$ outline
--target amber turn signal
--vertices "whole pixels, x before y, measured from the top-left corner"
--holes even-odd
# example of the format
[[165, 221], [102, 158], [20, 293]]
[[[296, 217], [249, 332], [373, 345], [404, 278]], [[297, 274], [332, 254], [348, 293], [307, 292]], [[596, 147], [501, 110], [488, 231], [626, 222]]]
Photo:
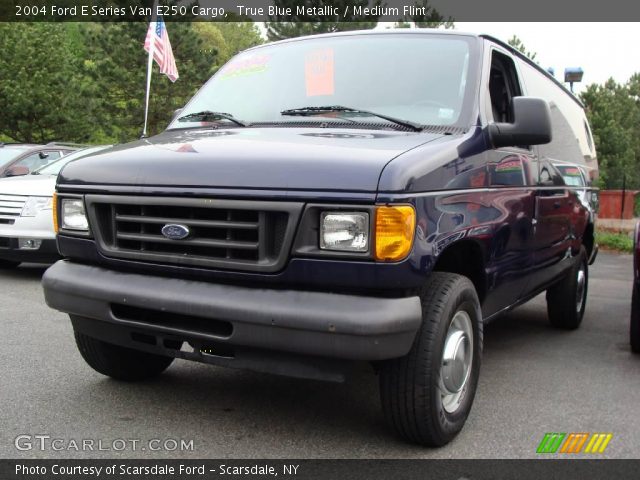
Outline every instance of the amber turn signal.
[[411, 250], [413, 242], [416, 222], [415, 209], [409, 205], [397, 205], [395, 206], [380, 206], [376, 209], [375, 232], [375, 259], [379, 261], [388, 262], [400, 261], [405, 258]]
[[52, 207], [53, 223], [54, 231], [57, 235], [59, 231], [58, 214], [58, 210], [57, 205], [58, 201], [57, 194], [58, 193], [54, 192], [52, 200]]

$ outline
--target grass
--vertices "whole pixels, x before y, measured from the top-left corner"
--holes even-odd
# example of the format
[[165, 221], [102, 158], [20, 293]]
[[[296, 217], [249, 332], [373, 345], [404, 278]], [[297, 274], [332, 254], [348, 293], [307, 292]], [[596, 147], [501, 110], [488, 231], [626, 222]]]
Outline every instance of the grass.
[[633, 253], [633, 240], [628, 234], [608, 231], [596, 231], [596, 241], [600, 247], [605, 249], [628, 253]]

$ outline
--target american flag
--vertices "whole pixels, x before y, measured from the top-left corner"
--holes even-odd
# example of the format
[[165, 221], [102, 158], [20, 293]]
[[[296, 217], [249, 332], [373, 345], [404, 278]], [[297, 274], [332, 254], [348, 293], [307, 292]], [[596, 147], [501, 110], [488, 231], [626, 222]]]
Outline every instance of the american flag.
[[160, 68], [160, 72], [166, 75], [174, 83], [179, 77], [166, 26], [161, 16], [158, 16], [155, 22], [150, 22], [149, 27], [145, 41], [144, 48], [148, 53], [152, 49], [154, 58]]

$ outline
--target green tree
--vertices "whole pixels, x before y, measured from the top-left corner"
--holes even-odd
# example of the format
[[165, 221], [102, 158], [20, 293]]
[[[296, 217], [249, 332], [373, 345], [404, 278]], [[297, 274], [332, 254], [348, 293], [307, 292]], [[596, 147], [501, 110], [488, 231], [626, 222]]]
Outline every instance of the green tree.
[[[148, 26], [146, 23], [122, 22], [91, 25], [85, 29], [86, 43], [92, 47], [85, 61], [100, 108], [96, 119], [101, 132], [96, 132], [97, 137], [121, 142], [133, 139], [140, 135], [144, 116], [144, 101], [146, 82], [147, 54], [142, 47]], [[180, 78], [174, 84], [165, 76], [160, 74], [154, 61], [151, 88], [149, 115], [149, 134], [157, 133], [166, 127], [175, 109], [182, 107], [186, 102], [209, 77], [216, 67], [218, 50], [206, 47], [193, 22], [170, 22], [167, 27]]]
[[[148, 27], [147, 22], [63, 23], [0, 23], [0, 137], [2, 141], [44, 142], [54, 140], [99, 143], [122, 142], [137, 138], [142, 131], [148, 55], [142, 48]], [[180, 77], [175, 83], [168, 81], [154, 62], [151, 89], [148, 133], [153, 134], [165, 129], [175, 109], [182, 107], [197, 90], [225, 61], [238, 52], [263, 42], [254, 22], [175, 22], [166, 22]]]
[[255, 23], [251, 21], [242, 21], [238, 22], [218, 22], [216, 25], [220, 31], [225, 41], [226, 46], [226, 50], [221, 52], [221, 59], [223, 63], [239, 52], [252, 47], [262, 44], [264, 41], [261, 35], [260, 31]]
[[588, 86], [580, 96], [586, 108], [597, 150], [600, 169], [600, 181], [601, 187], [609, 189], [620, 189], [626, 176], [626, 188], [640, 188], [640, 143], [638, 139], [640, 120], [640, 105], [636, 91], [638, 79], [638, 73], [626, 84], [619, 84], [611, 78], [602, 85], [593, 84]]
[[537, 53], [528, 50], [525, 46], [520, 38], [515, 35], [513, 35], [508, 41], [507, 43], [514, 48], [532, 60], [536, 60]]
[[233, 56], [239, 52], [257, 45], [264, 42], [257, 27], [254, 22], [196, 22], [193, 27], [202, 40], [204, 51], [215, 52], [217, 62], [215, 69], [227, 62]]
[[70, 23], [61, 24], [41, 23], [0, 23], [0, 111], [0, 135], [21, 142], [46, 142], [56, 140], [86, 141], [91, 137], [92, 127], [86, 121], [87, 114], [96, 105], [90, 97], [87, 101], [88, 86], [81, 61], [84, 49], [78, 24]]
[[[266, 26], [268, 39], [272, 41], [307, 35], [355, 30], [372, 29], [377, 25], [377, 18], [363, 15], [353, 15], [341, 16], [340, 21], [335, 16], [327, 15], [319, 15], [313, 18], [307, 16], [301, 17], [297, 15], [285, 16], [270, 16]], [[338, 12], [344, 12], [347, 5], [352, 13], [352, 6], [370, 7], [376, 5], [380, 5], [380, 1], [370, 5], [368, 0], [334, 0], [331, 5], [338, 8]], [[298, 0], [275, 0], [274, 5], [280, 8], [290, 8], [292, 12], [296, 12], [296, 7], [302, 3]], [[323, 7], [326, 2], [322, 0], [307, 0], [303, 2], [306, 7]], [[301, 21], [302, 18], [312, 21]], [[286, 19], [290, 21], [280, 21]]]

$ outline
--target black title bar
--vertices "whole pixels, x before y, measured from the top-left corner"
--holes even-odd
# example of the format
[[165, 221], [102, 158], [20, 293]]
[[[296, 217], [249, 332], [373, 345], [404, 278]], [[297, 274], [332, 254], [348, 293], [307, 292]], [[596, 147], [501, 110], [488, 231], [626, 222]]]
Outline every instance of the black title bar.
[[[625, 0], [610, 0], [606, 2], [590, 0], [391, 0], [199, 0], [192, 1], [160, 0], [157, 12], [167, 21], [251, 21], [314, 22], [363, 22], [432, 21], [438, 19], [457, 21], [573, 21], [640, 21], [640, 2]], [[0, 7], [0, 21], [34, 22], [39, 21], [148, 21], [154, 11], [154, 0], [2, 0]], [[584, 26], [597, 35], [597, 26]]]
[[211, 460], [123, 460], [119, 459], [101, 460], [31, 460], [8, 459], [0, 461], [0, 477], [4, 480], [98, 479], [105, 480], [125, 480], [129, 478], [163, 480], [188, 479], [208, 480], [217, 479], [264, 479], [269, 478], [307, 480], [323, 479], [376, 480], [402, 479], [407, 480], [499, 480], [505, 479], [532, 480], [548, 479], [579, 480], [601, 480], [635, 478], [640, 467], [640, 460], [559, 460], [555, 459], [535, 460], [286, 460]]

